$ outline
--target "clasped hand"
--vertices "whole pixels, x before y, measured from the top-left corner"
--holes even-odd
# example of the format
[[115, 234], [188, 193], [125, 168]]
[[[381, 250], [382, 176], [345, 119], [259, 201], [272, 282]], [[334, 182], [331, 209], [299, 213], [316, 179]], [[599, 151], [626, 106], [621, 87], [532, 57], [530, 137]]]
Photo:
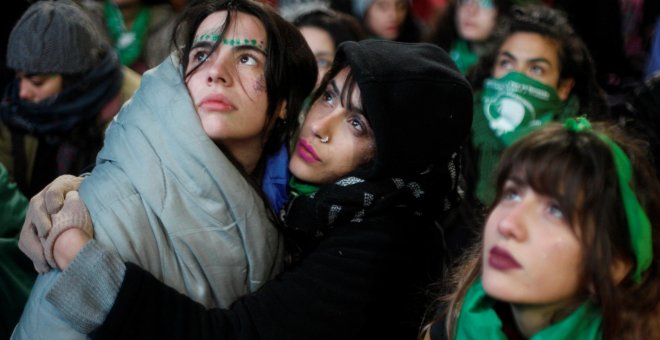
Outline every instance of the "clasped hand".
[[90, 216], [77, 191], [84, 178], [64, 174], [56, 179], [30, 200], [25, 222], [22, 227], [18, 244], [20, 249], [31, 259], [37, 272], [42, 273], [48, 272], [52, 268], [65, 269], [82, 248], [93, 236], [93, 228]]

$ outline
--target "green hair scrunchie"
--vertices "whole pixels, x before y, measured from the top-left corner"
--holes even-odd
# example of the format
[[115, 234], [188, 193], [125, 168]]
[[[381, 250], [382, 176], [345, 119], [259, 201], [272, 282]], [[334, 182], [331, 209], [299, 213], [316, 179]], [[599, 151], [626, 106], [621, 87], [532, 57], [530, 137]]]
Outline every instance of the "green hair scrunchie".
[[637, 283], [641, 283], [641, 276], [651, 265], [653, 253], [651, 235], [651, 224], [643, 208], [637, 198], [630, 185], [632, 177], [632, 168], [630, 160], [622, 149], [613, 141], [605, 135], [596, 132], [591, 129], [591, 125], [587, 119], [582, 117], [579, 117], [575, 119], [571, 118], [566, 121], [564, 125], [570, 131], [580, 132], [583, 131], [590, 131], [594, 133], [610, 147], [618, 176], [620, 189], [626, 214], [631, 244], [636, 257], [637, 263], [633, 276], [633, 280]]

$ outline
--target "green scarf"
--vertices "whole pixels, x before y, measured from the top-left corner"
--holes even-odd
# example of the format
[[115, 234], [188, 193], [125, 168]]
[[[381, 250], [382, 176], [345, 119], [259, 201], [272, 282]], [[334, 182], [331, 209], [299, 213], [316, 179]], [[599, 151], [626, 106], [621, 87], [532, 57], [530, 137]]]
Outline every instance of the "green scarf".
[[300, 181], [293, 176], [291, 176], [289, 182], [290, 194], [291, 198], [297, 197], [301, 195], [305, 195], [308, 196], [318, 191], [319, 187], [315, 185]]
[[[472, 128], [472, 143], [478, 156], [478, 175], [476, 191], [477, 198], [486, 205], [490, 205], [495, 196], [494, 173], [502, 151], [517, 139], [550, 121], [563, 121], [567, 118], [577, 116], [579, 108], [579, 99], [575, 96], [571, 96], [564, 102], [560, 101], [553, 89], [520, 73], [512, 72], [499, 79], [486, 79], [484, 86], [484, 90], [476, 92], [474, 98], [474, 108]], [[502, 110], [507, 108], [512, 108], [513, 113]], [[486, 114], [485, 107], [489, 107]]]
[[[468, 289], [458, 321], [455, 339], [459, 340], [468, 339], [508, 339], [502, 331], [502, 323], [493, 307], [496, 301], [487, 295], [483, 289], [480, 278]], [[561, 321], [542, 330], [532, 336], [530, 340], [575, 339], [602, 339], [601, 329], [602, 317], [596, 306], [589, 302], [585, 302], [567, 317]]]
[[141, 55], [143, 44], [146, 39], [149, 21], [149, 12], [146, 7], [142, 7], [136, 17], [130, 30], [127, 30], [121, 12], [118, 7], [111, 2], [111, 0], [106, 0], [104, 4], [104, 13], [106, 20], [106, 24], [113, 42], [115, 51], [118, 53], [120, 61], [122, 65], [131, 66], [138, 58]]
[[468, 42], [462, 39], [457, 39], [451, 46], [449, 55], [456, 64], [460, 72], [465, 75], [471, 66], [473, 66], [478, 60], [478, 55], [469, 49]]

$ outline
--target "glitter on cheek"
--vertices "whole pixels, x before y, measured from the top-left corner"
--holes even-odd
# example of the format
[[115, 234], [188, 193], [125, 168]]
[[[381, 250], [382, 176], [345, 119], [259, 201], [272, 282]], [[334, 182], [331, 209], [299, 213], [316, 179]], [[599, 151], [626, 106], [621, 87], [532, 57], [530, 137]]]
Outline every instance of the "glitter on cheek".
[[266, 83], [264, 75], [262, 74], [256, 81], [254, 84], [253, 89], [256, 92], [265, 92], [266, 90]]

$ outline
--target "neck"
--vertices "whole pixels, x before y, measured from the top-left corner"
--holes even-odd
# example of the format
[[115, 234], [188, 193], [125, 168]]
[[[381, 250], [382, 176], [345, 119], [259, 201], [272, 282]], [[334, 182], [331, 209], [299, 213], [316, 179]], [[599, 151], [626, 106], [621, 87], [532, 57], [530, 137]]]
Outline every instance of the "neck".
[[251, 174], [255, 171], [260, 158], [263, 151], [263, 147], [260, 142], [255, 145], [244, 145], [247, 144], [243, 141], [238, 143], [234, 144], [230, 142], [223, 142], [223, 145], [226, 151], [230, 153], [233, 158], [242, 166], [246, 173]]
[[134, 21], [142, 7], [140, 3], [136, 2], [137, 3], [122, 5], [118, 7], [121, 13], [125, 25], [127, 29], [131, 28]]
[[481, 42], [468, 42], [471, 51], [479, 56], [481, 56], [485, 54], [487, 47], [487, 45], [485, 43]]
[[536, 305], [512, 304], [511, 307], [513, 316], [517, 327], [521, 334], [528, 338], [562, 319], [559, 316], [564, 312], [566, 317], [568, 313], [565, 312], [570, 309], [569, 307], [574, 306], [572, 302], [563, 301], [552, 304]]

